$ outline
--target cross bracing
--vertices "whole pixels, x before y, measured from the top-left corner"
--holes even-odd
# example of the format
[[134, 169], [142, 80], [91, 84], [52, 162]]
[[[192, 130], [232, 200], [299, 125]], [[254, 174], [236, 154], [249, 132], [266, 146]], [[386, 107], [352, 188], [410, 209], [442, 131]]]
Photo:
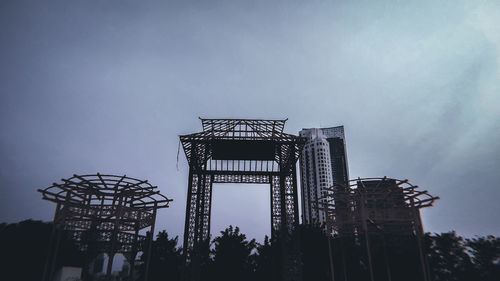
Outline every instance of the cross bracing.
[[[298, 200], [296, 170], [296, 162], [306, 139], [301, 137], [285, 133], [283, 131], [286, 120], [228, 119], [201, 119], [203, 131], [197, 133], [179, 136], [189, 165], [188, 194], [187, 199], [184, 241], [184, 250], [187, 262], [191, 262], [191, 257], [193, 250], [208, 242], [210, 233], [210, 226], [213, 183], [261, 183], [270, 185], [271, 211], [271, 234], [290, 232], [299, 221], [298, 212]], [[194, 276], [193, 280], [200, 279]]]
[[[57, 255], [58, 241], [54, 236], [60, 236], [61, 230], [67, 230], [80, 249], [86, 252], [87, 260], [101, 253], [105, 253], [109, 256], [106, 276], [110, 276], [113, 257], [116, 253], [121, 253], [127, 258], [132, 267], [138, 252], [145, 251], [145, 247], [151, 247], [152, 233], [148, 238], [138, 232], [148, 227], [153, 234], [157, 209], [168, 207], [172, 200], [161, 194], [156, 186], [151, 185], [147, 180], [141, 180], [125, 176], [103, 175], [98, 173], [93, 175], [75, 175], [67, 179], [62, 179], [62, 183], [54, 183], [47, 188], [38, 190], [42, 195], [42, 199], [57, 203], [54, 219], [55, 230], [51, 236], [52, 248], [56, 249], [50, 253], [53, 267]], [[48, 260], [43, 280], [51, 279], [52, 270], [48, 270], [50, 261]], [[146, 273], [148, 263], [149, 257], [146, 261]], [[86, 271], [84, 265], [84, 276]], [[145, 243], [147, 239], [149, 243]]]

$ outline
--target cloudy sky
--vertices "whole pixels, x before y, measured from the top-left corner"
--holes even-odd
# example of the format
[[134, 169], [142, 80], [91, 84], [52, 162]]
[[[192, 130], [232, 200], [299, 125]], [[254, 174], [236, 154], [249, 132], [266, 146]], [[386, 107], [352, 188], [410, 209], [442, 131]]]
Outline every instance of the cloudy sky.
[[[467, 237], [489, 234], [500, 235], [500, 183], [500, 2], [496, 1], [90, 1], [36, 1], [0, 0], [0, 222], [15, 222], [26, 219], [51, 220], [55, 205], [42, 199], [36, 191], [73, 174], [100, 173], [122, 174], [148, 180], [161, 188], [162, 193], [174, 199], [170, 208], [159, 211], [157, 228], [182, 237], [187, 184], [187, 163], [182, 151], [177, 164], [178, 135], [201, 131], [200, 118], [289, 118], [285, 131], [296, 134], [303, 127], [345, 126], [351, 177], [386, 176], [407, 179], [441, 198], [434, 207], [423, 211], [425, 231], [436, 232], [454, 230]], [[214, 186], [213, 234], [230, 224], [239, 225], [245, 233], [260, 240], [270, 232], [268, 187], [259, 185], [219, 185]]]

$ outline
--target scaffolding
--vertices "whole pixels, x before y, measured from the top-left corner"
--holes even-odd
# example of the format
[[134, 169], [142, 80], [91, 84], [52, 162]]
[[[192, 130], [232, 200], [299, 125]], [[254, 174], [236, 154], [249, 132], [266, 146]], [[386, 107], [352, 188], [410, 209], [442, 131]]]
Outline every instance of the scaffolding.
[[[81, 250], [85, 253], [85, 264], [82, 272], [83, 280], [88, 280], [88, 264], [99, 254], [104, 253], [108, 255], [106, 274], [106, 279], [110, 279], [114, 255], [121, 252], [130, 264], [130, 278], [134, 273], [134, 263], [138, 252], [147, 252], [144, 277], [147, 281], [148, 269], [157, 210], [161, 208], [167, 208], [172, 200], [161, 194], [156, 186], [151, 185], [147, 180], [141, 180], [125, 176], [103, 175], [98, 173], [90, 175], [75, 175], [67, 179], [62, 179], [62, 183], [55, 183], [47, 188], [38, 190], [42, 195], [42, 199], [56, 203], [53, 229], [50, 241], [50, 249], [44, 271], [43, 280], [51, 280], [55, 270], [57, 254], [62, 232], [67, 231]], [[141, 235], [140, 231], [149, 227], [149, 236]]]

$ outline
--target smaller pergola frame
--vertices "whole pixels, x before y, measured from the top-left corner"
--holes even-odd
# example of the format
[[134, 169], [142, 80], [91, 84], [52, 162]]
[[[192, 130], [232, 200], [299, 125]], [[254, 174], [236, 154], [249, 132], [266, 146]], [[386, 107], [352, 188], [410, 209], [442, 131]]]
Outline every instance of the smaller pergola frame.
[[[185, 260], [190, 266], [189, 279], [194, 280], [202, 280], [200, 273], [200, 256], [208, 257], [208, 251], [203, 252], [198, 249], [206, 249], [210, 239], [210, 233], [213, 183], [247, 183], [270, 184], [271, 236], [284, 235], [291, 232], [295, 226], [299, 224], [298, 195], [296, 168], [296, 162], [307, 139], [303, 137], [285, 133], [284, 128], [287, 119], [279, 120], [247, 119], [201, 119], [203, 131], [180, 136], [180, 141], [184, 150], [189, 167], [189, 171], [184, 238], [184, 248]], [[296, 280], [300, 270], [294, 264], [297, 260], [296, 256], [287, 253], [293, 250], [283, 248], [283, 256], [284, 280]]]
[[[54, 272], [58, 246], [62, 230], [69, 231], [80, 249], [86, 253], [86, 263], [83, 270], [83, 278], [86, 278], [88, 262], [94, 257], [101, 253], [106, 253], [108, 257], [106, 276], [110, 277], [114, 254], [121, 253], [126, 257], [131, 266], [130, 276], [133, 276], [134, 263], [138, 252], [146, 250], [144, 246], [149, 248], [145, 266], [145, 281], [147, 277], [149, 261], [156, 217], [157, 209], [169, 207], [170, 199], [160, 193], [157, 186], [153, 186], [146, 180], [141, 180], [125, 176], [109, 175], [102, 175], [98, 173], [90, 175], [75, 175], [68, 179], [62, 179], [62, 183], [55, 183], [47, 188], [38, 190], [42, 195], [42, 199], [57, 203], [54, 219], [54, 226], [50, 243], [50, 249], [44, 272], [43, 280], [51, 280]], [[139, 234], [140, 230], [150, 227], [148, 237]]]
[[[348, 181], [347, 183], [339, 183], [324, 190], [325, 192], [316, 207], [325, 212], [326, 216], [327, 228], [330, 233], [339, 235], [366, 231], [370, 233], [383, 231], [391, 233], [405, 233], [414, 231], [413, 227], [417, 219], [415, 216], [421, 208], [431, 207], [438, 198], [431, 195], [425, 190], [418, 190], [419, 187], [410, 183], [407, 179], [403, 180], [384, 177], [382, 178], [360, 178]], [[365, 230], [363, 226], [364, 221], [369, 221]]]
[[423, 227], [420, 215], [420, 209], [432, 206], [439, 197], [432, 196], [425, 190], [419, 190], [417, 186], [410, 183], [407, 179], [403, 180], [384, 177], [382, 178], [359, 178], [343, 183], [338, 183], [324, 190], [324, 195], [313, 205], [325, 213], [327, 233], [338, 236], [351, 236], [364, 237], [370, 277], [370, 281], [374, 281], [370, 241], [370, 236], [390, 234], [413, 235], [416, 239], [422, 271], [424, 281], [430, 281], [430, 276], [426, 258], [422, 247]]

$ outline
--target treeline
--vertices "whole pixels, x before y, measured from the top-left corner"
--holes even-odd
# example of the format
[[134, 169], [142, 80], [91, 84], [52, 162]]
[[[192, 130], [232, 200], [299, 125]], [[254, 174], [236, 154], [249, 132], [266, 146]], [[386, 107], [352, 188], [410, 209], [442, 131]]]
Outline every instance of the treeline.
[[[50, 237], [52, 229], [52, 223], [47, 223], [39, 221], [27, 220], [18, 223], [8, 224], [4, 223], [0, 224], [0, 280], [12, 280], [41, 281], [48, 251]], [[61, 239], [56, 267], [65, 266], [81, 266], [83, 263], [83, 255], [66, 233]]]
[[[346, 237], [337, 237], [329, 240], [320, 227], [310, 226], [300, 226], [287, 242], [266, 238], [262, 244], [248, 239], [238, 228], [230, 226], [211, 241], [209, 248], [204, 249], [206, 258], [200, 260], [202, 280], [236, 280], [249, 281], [253, 280], [266, 281], [280, 275], [283, 261], [278, 258], [283, 250], [282, 245], [292, 244], [298, 247], [295, 258], [302, 267], [302, 280], [331, 280], [332, 270], [336, 281], [362, 281], [369, 280], [369, 272], [366, 243], [362, 238]], [[500, 281], [500, 238], [490, 236], [465, 239], [452, 232], [439, 234], [426, 234], [423, 240], [423, 250], [428, 260], [431, 278], [435, 281]], [[0, 249], [2, 253], [0, 263], [2, 280], [40, 280], [48, 248], [48, 243], [52, 224], [29, 220], [14, 224], [0, 224]], [[415, 237], [400, 235], [380, 235], [370, 235], [369, 240], [374, 280], [409, 281], [422, 279], [422, 267]], [[178, 237], [169, 237], [166, 231], [160, 231], [155, 238], [152, 247], [149, 281], [181, 280], [185, 271], [183, 254]], [[70, 238], [66, 237], [63, 241], [59, 252], [57, 264], [79, 266], [83, 263], [83, 253], [79, 252]], [[144, 267], [139, 265], [138, 274], [142, 276]]]
[[[429, 265], [431, 280], [438, 281], [500, 281], [500, 238], [492, 236], [465, 239], [452, 232], [439, 234], [426, 234], [423, 240], [423, 250]], [[263, 244], [250, 240], [236, 228], [229, 227], [213, 240], [208, 260], [204, 260], [201, 275], [203, 280], [271, 280], [282, 261], [273, 259], [273, 255], [278, 257], [280, 252], [280, 241], [271, 241], [266, 237]], [[302, 280], [331, 280], [331, 259], [335, 280], [350, 281], [370, 281], [365, 241], [361, 238], [355, 239], [351, 237], [333, 238], [330, 242], [331, 256], [328, 251], [328, 239], [320, 227], [302, 226], [298, 228], [299, 233], [294, 237], [300, 240], [300, 252], [299, 259], [302, 265]], [[400, 235], [371, 235], [369, 239], [375, 280], [409, 281], [413, 280], [418, 281], [423, 280], [422, 266], [415, 237]], [[178, 238], [169, 238], [166, 232], [160, 232], [155, 241], [150, 275], [152, 281], [163, 280], [168, 276], [167, 280], [181, 280], [183, 266], [181, 249], [177, 246]]]

